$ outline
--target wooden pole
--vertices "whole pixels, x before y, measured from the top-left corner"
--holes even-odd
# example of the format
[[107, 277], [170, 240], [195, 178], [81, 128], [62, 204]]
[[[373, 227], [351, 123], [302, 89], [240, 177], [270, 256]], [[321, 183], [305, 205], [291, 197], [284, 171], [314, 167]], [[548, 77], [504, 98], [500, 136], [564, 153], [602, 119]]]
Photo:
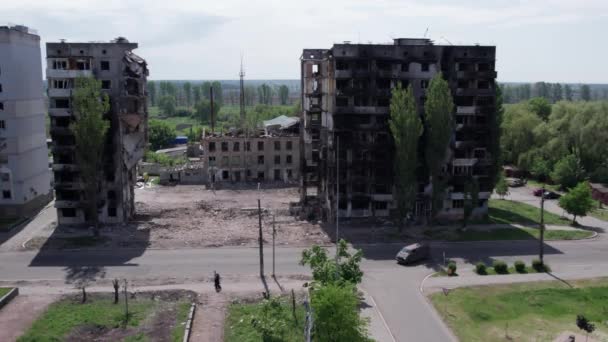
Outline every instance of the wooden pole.
[[276, 232], [275, 221], [275, 217], [273, 214], [273, 233], [272, 237], [273, 247], [272, 251], [273, 263], [272, 272], [272, 276], [275, 277], [275, 244]]
[[127, 281], [128, 280], [124, 279], [124, 289], [125, 307], [125, 322], [128, 322], [129, 315], [128, 306], [128, 300], [127, 285]]
[[[260, 277], [264, 278], [264, 267], [263, 248], [263, 238], [262, 225], [262, 221], [261, 202], [259, 196], [258, 198], [258, 207], [259, 229], [259, 247], [260, 269]], [[260, 185], [258, 182], [258, 190], [260, 189]]]
[[539, 257], [541, 265], [544, 269], [544, 202], [545, 188], [544, 184], [542, 188], [541, 199], [540, 228], [539, 253]]

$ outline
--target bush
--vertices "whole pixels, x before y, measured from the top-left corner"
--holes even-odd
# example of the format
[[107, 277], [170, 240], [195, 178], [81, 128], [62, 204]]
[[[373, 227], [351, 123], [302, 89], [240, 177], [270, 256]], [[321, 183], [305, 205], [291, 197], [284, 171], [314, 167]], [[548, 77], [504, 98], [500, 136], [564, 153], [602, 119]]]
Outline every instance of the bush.
[[550, 267], [545, 263], [544, 266], [541, 262], [540, 259], [534, 259], [532, 262], [532, 268], [536, 270], [538, 272], [548, 272], [550, 271]]
[[486, 275], [487, 273], [487, 271], [485, 263], [482, 262], [478, 262], [475, 269], [476, 273], [480, 275]]
[[448, 271], [448, 275], [451, 276], [456, 275], [457, 266], [455, 262], [451, 261], [450, 261], [447, 266]]
[[504, 261], [496, 260], [493, 263], [493, 267], [496, 273], [499, 274], [506, 274], [508, 273], [508, 269], [507, 265]]
[[518, 273], [525, 273], [526, 269], [526, 265], [524, 261], [518, 260], [519, 261], [515, 261], [514, 265], [515, 269]]

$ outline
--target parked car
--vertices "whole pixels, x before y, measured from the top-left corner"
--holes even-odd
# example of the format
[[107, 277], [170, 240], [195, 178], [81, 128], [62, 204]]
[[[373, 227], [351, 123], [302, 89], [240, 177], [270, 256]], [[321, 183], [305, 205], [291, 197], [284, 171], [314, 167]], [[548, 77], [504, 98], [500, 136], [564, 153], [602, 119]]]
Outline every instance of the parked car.
[[506, 180], [509, 187], [520, 187], [525, 185], [525, 181], [523, 179], [517, 178], [507, 178]]
[[533, 195], [537, 197], [540, 197], [544, 190], [545, 189], [540, 188], [536, 188], [538, 189], [533, 190]]
[[404, 247], [397, 253], [396, 258], [398, 264], [410, 264], [414, 262], [426, 259], [430, 256], [430, 246], [425, 243], [414, 243], [416, 244], [409, 245]]
[[561, 195], [555, 192], [551, 191], [545, 191], [544, 196], [545, 199], [558, 199], [562, 196]]

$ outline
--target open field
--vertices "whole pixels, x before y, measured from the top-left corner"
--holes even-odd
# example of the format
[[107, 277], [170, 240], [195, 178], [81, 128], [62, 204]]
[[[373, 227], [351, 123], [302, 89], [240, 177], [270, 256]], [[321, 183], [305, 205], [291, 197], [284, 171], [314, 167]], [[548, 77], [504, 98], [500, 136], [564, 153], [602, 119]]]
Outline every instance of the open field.
[[577, 315], [583, 314], [596, 325], [596, 331], [590, 336], [600, 341], [608, 341], [608, 326], [606, 322], [608, 291], [608, 278], [574, 281], [567, 284], [560, 281], [552, 281], [489, 286], [481, 286], [453, 289], [447, 297], [442, 293], [431, 294], [430, 298], [436, 309], [461, 341], [503, 341], [507, 340], [524, 341], [551, 341], [563, 331], [580, 332], [575, 323]]
[[[239, 303], [231, 304], [228, 309], [228, 313], [225, 324], [225, 342], [255, 342], [263, 340], [261, 335], [254, 327], [252, 323], [261, 316], [263, 305], [259, 303]], [[288, 298], [281, 298], [280, 304], [280, 308], [273, 312], [280, 314], [273, 317], [286, 324], [284, 337], [279, 341], [291, 342], [296, 341], [304, 341], [303, 334], [305, 319], [305, 311], [301, 303], [296, 303], [296, 315], [297, 321], [293, 319], [290, 301]]]
[[174, 341], [181, 341], [183, 337], [184, 325], [194, 294], [186, 291], [167, 291], [161, 292], [138, 293], [136, 297], [130, 296], [129, 301], [129, 319], [125, 320], [124, 298], [121, 293], [121, 301], [117, 304], [113, 304], [113, 293], [90, 293], [86, 303], [81, 304], [79, 295], [70, 295], [50, 305], [44, 314], [35, 321], [32, 326], [18, 341], [58, 341], [62, 340], [77, 341], [147, 341], [151, 340]]

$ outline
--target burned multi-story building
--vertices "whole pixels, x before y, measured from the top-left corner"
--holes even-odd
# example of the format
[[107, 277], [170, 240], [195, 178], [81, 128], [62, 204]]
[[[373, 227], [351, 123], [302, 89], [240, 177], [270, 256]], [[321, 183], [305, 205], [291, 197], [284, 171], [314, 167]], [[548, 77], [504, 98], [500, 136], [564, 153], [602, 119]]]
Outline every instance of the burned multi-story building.
[[[444, 167], [449, 179], [446, 196], [440, 216], [450, 218], [463, 217], [465, 181], [474, 176], [479, 184], [479, 207], [473, 211], [480, 214], [487, 210], [487, 201], [492, 190], [492, 147], [491, 126], [496, 122], [495, 69], [495, 46], [436, 46], [430, 39], [395, 39], [393, 44], [336, 44], [330, 49], [304, 49], [301, 60], [303, 123], [301, 127], [302, 149], [302, 200], [305, 205], [316, 208], [323, 218], [328, 219], [336, 214], [336, 185], [339, 185], [339, 217], [387, 216], [393, 207], [393, 169], [394, 145], [388, 126], [391, 91], [399, 82], [404, 86], [412, 86], [419, 114], [424, 124], [424, 106], [426, 89], [432, 76], [440, 72], [448, 82], [454, 99], [454, 129]], [[420, 164], [417, 168], [418, 192], [414, 215], [424, 218], [430, 211], [429, 178], [421, 152]]]
[[146, 79], [148, 72], [145, 60], [131, 52], [138, 47], [138, 43], [131, 43], [124, 38], [118, 38], [110, 42], [72, 43], [63, 41], [58, 43], [47, 43], [47, 72], [49, 108], [51, 123], [52, 150], [56, 200], [55, 205], [58, 212], [58, 220], [60, 224], [77, 224], [89, 221], [85, 210], [83, 185], [79, 180], [79, 175], [75, 154], [75, 139], [69, 124], [76, 119], [72, 108], [72, 93], [75, 79], [79, 77], [93, 77], [101, 81], [102, 90], [110, 96], [110, 110], [104, 117], [111, 123], [106, 139], [103, 160], [103, 179], [99, 206], [99, 220], [103, 223], [118, 223], [127, 221], [134, 213], [134, 189], [137, 163], [143, 156], [147, 142], [147, 122]]

